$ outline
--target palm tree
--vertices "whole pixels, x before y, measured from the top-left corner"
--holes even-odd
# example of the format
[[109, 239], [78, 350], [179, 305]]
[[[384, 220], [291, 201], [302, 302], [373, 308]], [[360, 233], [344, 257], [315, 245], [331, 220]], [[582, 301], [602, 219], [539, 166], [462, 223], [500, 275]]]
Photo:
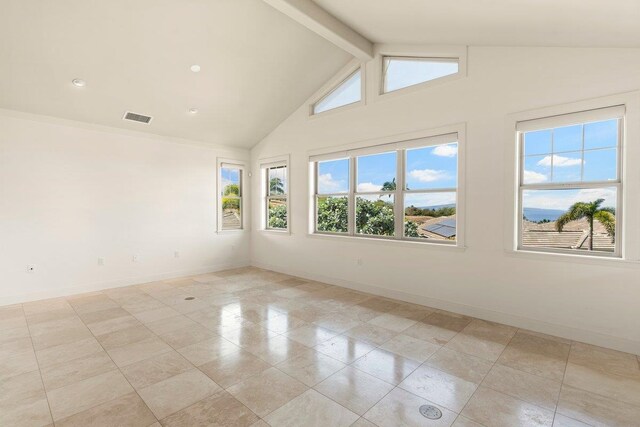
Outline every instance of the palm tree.
[[[384, 182], [382, 187], [381, 190], [382, 191], [390, 191], [388, 192], [395, 191], [396, 189], [396, 179], [394, 178], [393, 177], [392, 181], [388, 181]], [[391, 197], [391, 195], [388, 196]]]
[[615, 239], [615, 209], [601, 206], [605, 199], [597, 199], [596, 201], [590, 202], [577, 202], [570, 207], [567, 212], [560, 216], [556, 222], [556, 228], [558, 232], [562, 232], [565, 225], [571, 221], [586, 218], [589, 224], [589, 250], [593, 251], [594, 220], [598, 221], [604, 226], [607, 231], [608, 235]]
[[273, 194], [284, 194], [284, 185], [283, 180], [277, 177], [275, 177], [270, 179], [270, 193]]

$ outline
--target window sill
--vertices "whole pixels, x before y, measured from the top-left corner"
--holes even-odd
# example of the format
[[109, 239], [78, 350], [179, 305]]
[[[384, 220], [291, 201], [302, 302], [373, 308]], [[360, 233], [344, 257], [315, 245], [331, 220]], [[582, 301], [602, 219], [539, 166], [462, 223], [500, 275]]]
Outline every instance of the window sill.
[[266, 234], [271, 234], [285, 236], [289, 236], [291, 235], [291, 231], [289, 230], [284, 230], [266, 229], [260, 229], [259, 232]]
[[216, 233], [219, 234], [229, 234], [244, 233], [249, 231], [248, 229], [242, 228], [244, 229], [239, 229], [221, 230], [217, 230]]
[[518, 258], [546, 261], [550, 261], [566, 263], [567, 262], [581, 264], [616, 266], [621, 266], [635, 268], [640, 265], [640, 260], [633, 260], [612, 256], [587, 255], [579, 254], [561, 253], [537, 251], [525, 250], [512, 250], [505, 250], [507, 256]]
[[406, 240], [399, 240], [387, 238], [383, 238], [350, 236], [336, 235], [316, 233], [308, 233], [307, 237], [315, 239], [337, 240], [347, 242], [369, 243], [373, 244], [390, 245], [399, 247], [416, 248], [428, 248], [431, 250], [439, 250], [459, 252], [464, 252], [467, 247], [457, 244], [437, 243]]

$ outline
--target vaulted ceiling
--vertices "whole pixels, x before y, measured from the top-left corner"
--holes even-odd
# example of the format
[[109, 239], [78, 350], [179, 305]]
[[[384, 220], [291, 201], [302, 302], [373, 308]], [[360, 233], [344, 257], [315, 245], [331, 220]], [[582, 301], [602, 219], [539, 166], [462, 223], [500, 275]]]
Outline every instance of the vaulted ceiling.
[[[10, 109], [212, 143], [248, 147], [256, 144], [351, 59], [350, 55], [298, 24], [260, 0], [0, 0], [0, 108]], [[150, 125], [126, 122], [121, 119], [126, 110], [154, 116]], [[78, 88], [70, 82], [75, 78], [86, 80], [86, 87]], [[193, 73], [189, 67], [200, 64], [201, 72]], [[198, 114], [188, 113], [189, 108], [198, 108]]]

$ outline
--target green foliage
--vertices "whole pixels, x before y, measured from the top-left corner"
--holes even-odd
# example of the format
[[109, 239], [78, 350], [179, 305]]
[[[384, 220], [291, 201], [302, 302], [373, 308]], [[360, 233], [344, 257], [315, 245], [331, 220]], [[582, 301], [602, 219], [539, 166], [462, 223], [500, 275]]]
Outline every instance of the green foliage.
[[284, 194], [284, 183], [281, 178], [275, 177], [270, 179], [269, 185], [270, 189], [270, 194], [273, 195], [280, 195]]
[[285, 204], [279, 204], [277, 205], [270, 205], [268, 210], [268, 227], [276, 229], [287, 229], [287, 208]]
[[404, 232], [406, 237], [420, 237], [419, 233], [418, 232], [418, 223], [417, 223], [413, 221], [405, 221], [404, 226]]
[[586, 218], [589, 224], [589, 250], [593, 250], [593, 242], [594, 220], [599, 221], [605, 228], [610, 236], [615, 240], [615, 210], [611, 208], [600, 208], [605, 199], [597, 199], [596, 201], [590, 202], [577, 202], [570, 207], [567, 212], [560, 216], [556, 221], [556, 228], [558, 232], [562, 232], [565, 225], [572, 221]]
[[347, 232], [348, 216], [348, 203], [346, 197], [319, 197], [317, 203], [318, 217], [317, 230], [324, 232]]
[[379, 235], [394, 236], [394, 212], [393, 203], [382, 200], [369, 200], [358, 197], [356, 205], [356, 231], [360, 234]]
[[240, 208], [240, 200], [236, 198], [223, 197], [222, 200], [222, 205], [224, 210], [239, 210]]
[[412, 206], [405, 208], [405, 215], [410, 216], [426, 216], [435, 217], [450, 216], [455, 215], [456, 211], [455, 207], [443, 207], [435, 209], [424, 209]]
[[239, 197], [240, 193], [239, 186], [238, 184], [228, 184], [224, 187], [223, 194], [225, 196], [234, 195]]

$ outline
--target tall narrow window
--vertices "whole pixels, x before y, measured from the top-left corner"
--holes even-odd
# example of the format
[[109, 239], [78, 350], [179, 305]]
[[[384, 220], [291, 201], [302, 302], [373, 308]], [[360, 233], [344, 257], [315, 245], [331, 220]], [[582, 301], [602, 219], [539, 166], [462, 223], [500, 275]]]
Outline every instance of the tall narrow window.
[[385, 93], [394, 91], [452, 75], [459, 73], [459, 60], [456, 58], [430, 58], [408, 57], [394, 57], [388, 56], [383, 58], [383, 85], [382, 92]]
[[219, 179], [220, 181], [220, 197], [219, 226], [221, 230], [237, 230], [243, 228], [243, 222], [242, 218], [243, 210], [242, 202], [243, 192], [243, 166], [226, 163], [221, 163]]
[[348, 194], [350, 190], [350, 159], [338, 159], [334, 160], [316, 162], [316, 189], [315, 202], [316, 231], [326, 233], [347, 233], [349, 229], [349, 199]]
[[441, 241], [455, 241], [457, 234], [456, 210], [457, 202], [458, 150], [458, 142], [440, 145], [414, 148], [406, 150], [405, 171], [404, 206], [404, 237], [436, 240]]
[[317, 114], [334, 109], [359, 102], [362, 98], [362, 92], [361, 71], [358, 69], [335, 88], [313, 105], [313, 114]]
[[340, 233], [350, 236], [403, 240], [426, 241], [435, 243], [458, 244], [458, 143], [457, 133], [358, 149], [334, 155], [324, 155], [316, 161], [312, 160], [315, 171], [315, 233]]
[[621, 155], [623, 110], [618, 107], [518, 123], [520, 161], [519, 190], [519, 245], [520, 249], [583, 254], [620, 255], [620, 216], [622, 205]]
[[265, 199], [265, 210], [266, 214], [265, 223], [265, 229], [272, 230], [285, 231], [289, 229], [288, 188], [288, 168], [286, 163], [282, 162], [263, 166], [264, 181], [266, 198]]

